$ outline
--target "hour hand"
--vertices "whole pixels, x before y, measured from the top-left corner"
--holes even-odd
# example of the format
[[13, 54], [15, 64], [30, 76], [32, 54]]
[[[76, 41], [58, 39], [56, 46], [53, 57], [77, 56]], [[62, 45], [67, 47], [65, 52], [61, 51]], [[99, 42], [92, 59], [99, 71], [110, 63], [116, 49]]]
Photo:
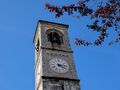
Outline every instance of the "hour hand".
[[65, 69], [66, 69], [63, 65], [59, 64], [56, 64], [59, 66]]

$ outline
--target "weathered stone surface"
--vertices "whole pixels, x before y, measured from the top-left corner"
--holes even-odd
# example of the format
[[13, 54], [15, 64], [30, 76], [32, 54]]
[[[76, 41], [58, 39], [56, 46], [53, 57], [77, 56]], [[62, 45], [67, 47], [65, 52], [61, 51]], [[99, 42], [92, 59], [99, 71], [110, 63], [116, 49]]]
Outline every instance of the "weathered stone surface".
[[[34, 40], [35, 48], [37, 48], [37, 50], [35, 50], [35, 90], [80, 90], [80, 87], [78, 78], [73, 57], [73, 52], [71, 48], [69, 40], [68, 31], [67, 32], [68, 26], [66, 25], [60, 24], [44, 21], [39, 21], [37, 26], [35, 35]], [[58, 73], [52, 70], [50, 67], [49, 63], [51, 59], [55, 59], [53, 58], [59, 58], [66, 61], [68, 63], [69, 67], [68, 71], [64, 73]], [[63, 41], [63, 43], [59, 45], [56, 43], [53, 45], [48, 39], [48, 32], [57, 32], [61, 33]], [[50, 77], [48, 78], [42, 78], [44, 77]], [[38, 45], [38, 41], [39, 39], [39, 43]]]

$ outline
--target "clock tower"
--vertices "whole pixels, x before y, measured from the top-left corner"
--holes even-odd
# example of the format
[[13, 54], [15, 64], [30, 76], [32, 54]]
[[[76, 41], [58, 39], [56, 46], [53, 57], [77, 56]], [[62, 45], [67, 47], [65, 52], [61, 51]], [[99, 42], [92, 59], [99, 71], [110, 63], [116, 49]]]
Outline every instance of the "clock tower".
[[39, 20], [37, 24], [36, 31], [34, 36], [34, 40], [33, 40], [35, 47], [35, 90], [80, 90], [79, 79], [78, 79], [75, 67], [73, 56], [73, 52], [71, 48], [69, 39], [68, 34], [68, 25], [51, 22]]

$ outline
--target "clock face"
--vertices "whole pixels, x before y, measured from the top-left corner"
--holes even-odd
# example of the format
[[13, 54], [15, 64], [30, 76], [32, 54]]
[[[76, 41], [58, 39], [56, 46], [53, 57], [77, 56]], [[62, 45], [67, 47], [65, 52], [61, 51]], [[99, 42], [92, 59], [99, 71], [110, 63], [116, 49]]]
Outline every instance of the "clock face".
[[49, 64], [51, 69], [56, 72], [59, 73], [64, 73], [68, 71], [69, 67], [68, 63], [65, 61], [61, 59], [57, 58], [50, 60]]

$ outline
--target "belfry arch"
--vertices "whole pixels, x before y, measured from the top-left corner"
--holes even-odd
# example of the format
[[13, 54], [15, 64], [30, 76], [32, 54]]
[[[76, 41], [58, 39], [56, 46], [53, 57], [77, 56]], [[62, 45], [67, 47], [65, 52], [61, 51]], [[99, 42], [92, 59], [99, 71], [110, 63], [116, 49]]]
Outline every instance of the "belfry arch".
[[59, 45], [63, 44], [64, 43], [63, 40], [64, 35], [62, 34], [63, 33], [55, 29], [48, 29], [46, 32], [48, 41], [52, 43], [52, 44], [57, 43]]

